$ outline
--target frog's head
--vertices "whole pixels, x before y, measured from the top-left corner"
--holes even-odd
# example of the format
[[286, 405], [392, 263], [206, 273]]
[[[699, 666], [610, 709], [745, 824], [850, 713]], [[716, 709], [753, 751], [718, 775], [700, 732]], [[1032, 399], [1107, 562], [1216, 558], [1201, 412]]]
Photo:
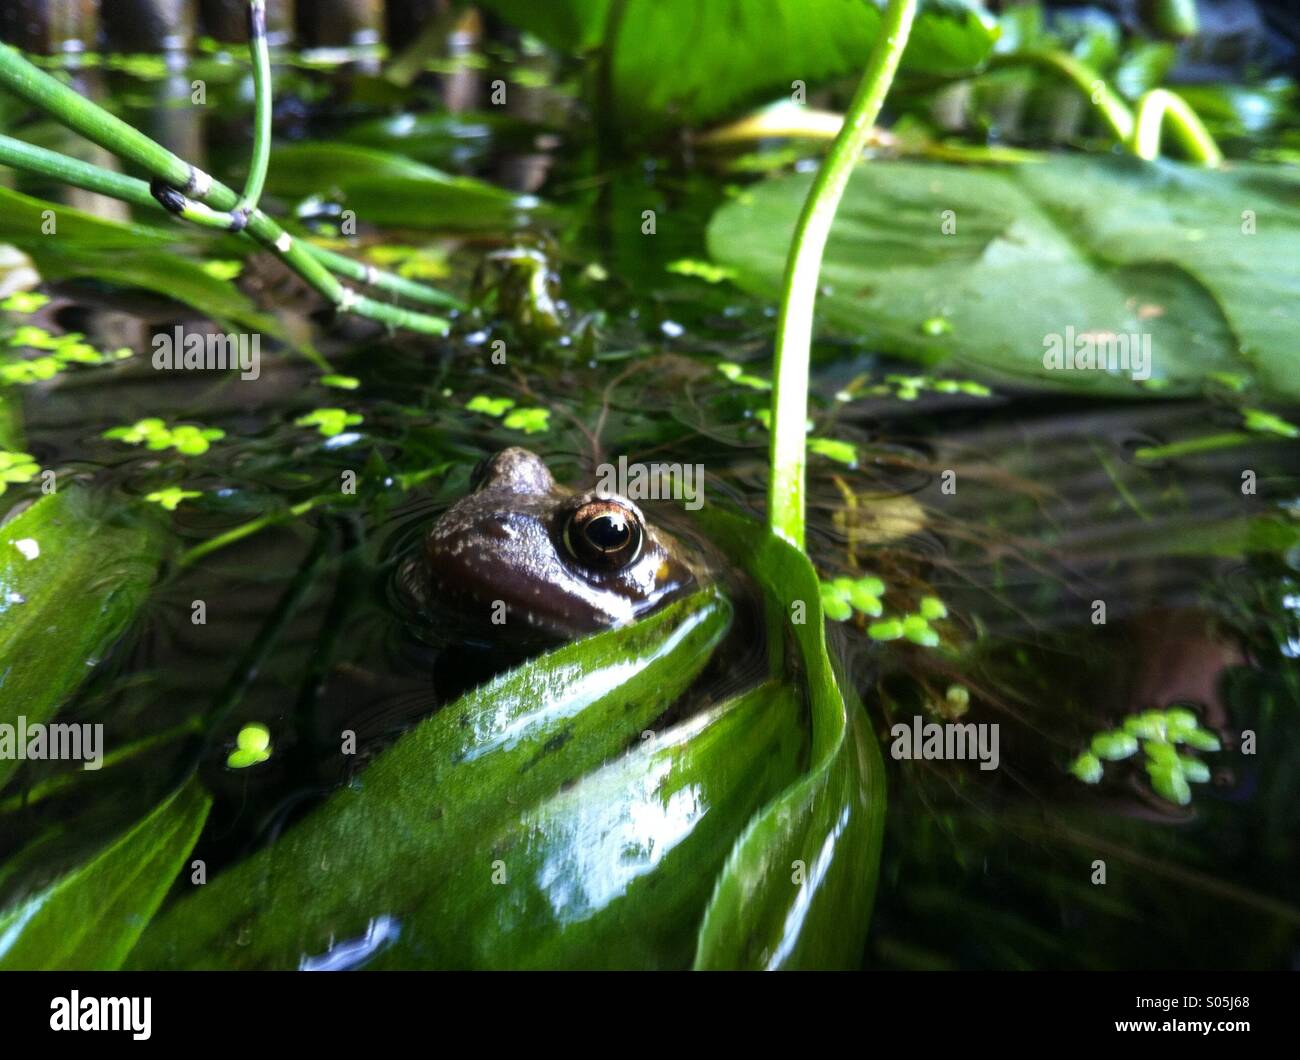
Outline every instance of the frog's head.
[[528, 634], [567, 639], [629, 622], [693, 589], [697, 583], [693, 562], [676, 539], [650, 524], [638, 506], [622, 496], [594, 491], [576, 492], [558, 485], [541, 459], [527, 449], [507, 448], [485, 461], [475, 474], [474, 491], [453, 505], [435, 522], [424, 542], [419, 564], [419, 594], [428, 607], [449, 613], [472, 631], [494, 631], [498, 637], [527, 639]]

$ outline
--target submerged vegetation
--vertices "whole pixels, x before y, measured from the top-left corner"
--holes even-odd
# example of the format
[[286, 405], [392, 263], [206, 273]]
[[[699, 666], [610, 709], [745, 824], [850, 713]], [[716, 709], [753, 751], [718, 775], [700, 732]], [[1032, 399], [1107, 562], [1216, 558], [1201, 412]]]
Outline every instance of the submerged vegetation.
[[[1300, 421], [1300, 102], [1267, 36], [1246, 63], [1196, 25], [974, 0], [492, 0], [451, 6], [398, 47], [302, 51], [266, 34], [267, 4], [251, 0], [247, 47], [200, 38], [186, 55], [87, 52], [53, 59], [0, 44], [0, 526], [0, 968], [650, 967], [663, 968], [1288, 966], [1298, 952], [1300, 512], [1295, 441]], [[454, 500], [483, 489], [486, 456], [524, 445], [565, 488], [522, 477], [480, 562], [488, 590], [430, 600], [427, 537]], [[619, 556], [651, 539], [690, 575], [648, 615], [559, 644], [536, 634], [553, 585], [518, 587], [551, 560], [617, 612]]]

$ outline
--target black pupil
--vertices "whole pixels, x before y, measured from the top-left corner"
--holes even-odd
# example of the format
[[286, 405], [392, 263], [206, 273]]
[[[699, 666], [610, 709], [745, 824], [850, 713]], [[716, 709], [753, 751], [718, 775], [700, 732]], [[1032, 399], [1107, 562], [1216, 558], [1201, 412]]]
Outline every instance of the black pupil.
[[625, 546], [630, 538], [630, 530], [626, 519], [621, 515], [603, 514], [589, 521], [584, 528], [584, 535], [591, 544], [603, 552], [615, 551]]

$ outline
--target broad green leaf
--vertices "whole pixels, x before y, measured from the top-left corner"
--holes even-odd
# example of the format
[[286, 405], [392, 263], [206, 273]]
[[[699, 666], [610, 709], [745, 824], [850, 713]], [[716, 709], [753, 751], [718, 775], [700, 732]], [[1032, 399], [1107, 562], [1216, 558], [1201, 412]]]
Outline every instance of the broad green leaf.
[[403, 924], [402, 936], [370, 967], [607, 968], [688, 968], [696, 932], [715, 877], [736, 837], [760, 807], [796, 779], [806, 739], [804, 714], [790, 686], [769, 681], [724, 704], [690, 718], [530, 810], [454, 861], [419, 911]]
[[180, 229], [128, 223], [99, 217], [72, 207], [29, 196], [0, 186], [0, 239], [17, 245], [30, 253], [44, 243], [61, 243], [68, 249], [122, 250], [127, 249], [150, 250], [183, 240], [185, 233]]
[[554, 47], [572, 51], [581, 51], [598, 45], [603, 38], [611, 0], [552, 0], [546, 3], [538, 3], [534, 0], [486, 0], [482, 5], [506, 21], [530, 32]]
[[197, 840], [212, 802], [196, 781], [191, 780], [87, 863], [0, 915], [0, 970], [112, 970], [118, 968], [156, 912]]
[[[119, 636], [145, 598], [159, 565], [161, 542], [157, 524], [142, 517], [131, 523], [110, 520], [100, 513], [92, 499], [77, 487], [68, 487], [42, 498], [0, 528], [0, 724], [15, 725], [21, 716], [29, 725], [49, 720], [90, 670], [90, 666]], [[0, 757], [0, 788], [19, 764], [14, 758]]]
[[[624, 127], [658, 127], [675, 122], [707, 120], [774, 94], [789, 95], [796, 80], [811, 86], [837, 76], [861, 73], [877, 33], [883, 4], [857, 0], [628, 0], [615, 4], [554, 0], [544, 4], [507, 0], [486, 0], [486, 6], [559, 48], [582, 50], [603, 44], [607, 54], [607, 81], [602, 79], [598, 91], [612, 95], [600, 102], [618, 114]], [[954, 74], [972, 69], [988, 56], [997, 32], [993, 20], [977, 5], [959, 0], [934, 0], [921, 6], [903, 61], [906, 68], [932, 73]]]
[[266, 184], [271, 193], [287, 197], [340, 196], [343, 205], [354, 211], [362, 224], [415, 228], [481, 229], [507, 226], [538, 203], [534, 198], [516, 195], [471, 178], [450, 175], [396, 153], [336, 143], [301, 143], [278, 148]]
[[204, 268], [201, 261], [164, 250], [126, 249], [112, 253], [65, 247], [62, 243], [51, 242], [44, 245], [29, 245], [28, 249], [39, 265], [45, 279], [90, 278], [115, 285], [136, 287], [155, 292], [190, 306], [229, 330], [253, 331], [270, 338], [284, 339], [284, 331], [274, 316], [258, 310], [250, 298], [231, 281], [213, 275]]
[[[1239, 164], [1217, 171], [1119, 158], [1072, 157], [1000, 169], [875, 162], [859, 166], [845, 194], [827, 247], [818, 312], [830, 328], [859, 335], [885, 352], [941, 364], [997, 381], [1085, 394], [1142, 396], [1147, 389], [1127, 371], [1048, 368], [1044, 360], [1055, 337], [1123, 335], [1150, 336], [1150, 375], [1162, 395], [1196, 393], [1210, 373], [1227, 372], [1252, 377], [1266, 398], [1300, 399], [1300, 373], [1295, 371], [1294, 335], [1300, 330], [1300, 174], [1279, 167]], [[776, 298], [793, 224], [807, 193], [809, 174], [761, 183], [715, 213], [707, 235], [713, 258], [734, 269], [740, 286]], [[952, 326], [937, 333], [924, 323], [937, 316]]]
[[806, 556], [789, 544], [737, 518], [714, 512], [709, 520], [714, 537], [735, 554], [750, 557], [746, 565], [763, 589], [778, 645], [788, 636], [794, 641], [798, 667], [804, 671], [812, 717], [812, 756], [810, 770], [754, 820], [737, 842], [719, 878], [697, 939], [696, 969], [747, 968], [777, 969], [855, 967], [860, 963], [877, 879], [885, 812], [884, 764], [864, 709], [834, 671], [827, 650], [818, 579]]
[[407, 917], [472, 845], [621, 752], [686, 689], [708, 660], [730, 621], [730, 605], [717, 592], [707, 589], [635, 624], [574, 642], [511, 671], [462, 697], [399, 739], [357, 778], [276, 842], [171, 907], [151, 928], [130, 960], [135, 967], [294, 968], [306, 957], [324, 955], [336, 941], [362, 936], [373, 917]]
[[[281, 340], [286, 334], [274, 316], [260, 311], [234, 283], [207, 270], [202, 259], [167, 250], [168, 245], [183, 242], [190, 234], [180, 228], [169, 229], [105, 219], [52, 202], [31, 197], [0, 187], [0, 238], [22, 248], [36, 262], [44, 279], [85, 278], [152, 291], [189, 305], [230, 330], [251, 330]], [[204, 246], [220, 253], [236, 253], [240, 248], [232, 236], [222, 240], [209, 240]], [[328, 367], [309, 343], [299, 343], [300, 351], [323, 367]], [[51, 215], [54, 231], [46, 229]]]

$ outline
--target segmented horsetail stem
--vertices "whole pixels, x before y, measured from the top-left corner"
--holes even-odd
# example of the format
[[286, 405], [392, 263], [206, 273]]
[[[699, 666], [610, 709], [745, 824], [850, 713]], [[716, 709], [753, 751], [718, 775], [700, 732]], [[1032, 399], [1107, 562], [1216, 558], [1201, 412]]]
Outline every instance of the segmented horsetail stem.
[[[157, 209], [163, 207], [175, 214], [179, 211], [166, 206], [147, 182], [0, 134], [0, 164], [123, 201], [137, 207]], [[300, 244], [315, 258], [332, 271], [349, 279], [372, 286], [386, 293], [434, 306], [462, 309], [463, 304], [454, 296], [370, 265], [358, 262], [336, 252], [305, 241]], [[176, 201], [188, 199], [169, 185], [163, 185]], [[285, 250], [291, 238], [287, 232], [282, 232], [281, 241]]]
[[[336, 309], [397, 327], [434, 335], [444, 335], [450, 327], [444, 318], [403, 309], [360, 295], [344, 296], [345, 289], [308, 244], [291, 239], [282, 228], [259, 210], [250, 208], [246, 218], [237, 221], [233, 211], [244, 208], [237, 193], [29, 62], [14, 47], [0, 43], [0, 86], [112, 153], [145, 169], [154, 179], [153, 185], [142, 185], [161, 206], [185, 220], [206, 227], [244, 232], [264, 246], [278, 254]], [[270, 76], [262, 80], [257, 115], [265, 114], [264, 145], [269, 154], [270, 126]], [[259, 197], [267, 166], [250, 166], [251, 185]], [[42, 173], [32, 153], [10, 152], [18, 164]], [[282, 235], [289, 239], [289, 250], [283, 253], [276, 248]], [[72, 173], [68, 158], [56, 166]], [[252, 43], [255, 71], [258, 64], [256, 42]], [[105, 180], [80, 172], [87, 179], [103, 184]], [[261, 0], [250, 0], [250, 19], [252, 7], [263, 7]], [[393, 283], [394, 294], [403, 284]], [[265, 52], [265, 31], [260, 40]]]

